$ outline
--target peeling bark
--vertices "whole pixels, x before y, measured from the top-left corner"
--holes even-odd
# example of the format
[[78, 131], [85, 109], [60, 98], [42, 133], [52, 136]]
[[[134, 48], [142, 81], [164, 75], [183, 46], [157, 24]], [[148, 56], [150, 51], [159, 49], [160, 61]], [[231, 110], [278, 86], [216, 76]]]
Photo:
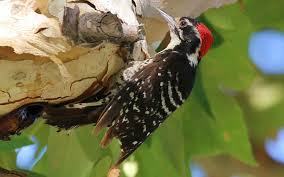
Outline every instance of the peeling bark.
[[[63, 36], [61, 33], [60, 22], [53, 18], [49, 18], [34, 11], [37, 7], [35, 1], [29, 0], [20, 1], [16, 0], [9, 0], [2, 2], [1, 7], [6, 8], [6, 18], [0, 18], [3, 22], [1, 28], [8, 35], [0, 35], [0, 46], [10, 46], [8, 47], [0, 47], [0, 66], [1, 72], [0, 79], [0, 115], [4, 115], [26, 104], [34, 102], [46, 102], [54, 104], [74, 99], [83, 93], [96, 82], [106, 82], [124, 66], [125, 56], [121, 56], [121, 43], [128, 43], [132, 45], [135, 41], [139, 40], [139, 31], [138, 25], [129, 25], [124, 22], [115, 15], [108, 12], [101, 12], [84, 5], [71, 4], [64, 8], [70, 10], [72, 5], [76, 10], [66, 11], [65, 16], [65, 21], [62, 26]], [[65, 35], [77, 44], [83, 43], [88, 45], [82, 46], [72, 46], [64, 36]], [[32, 21], [28, 19], [40, 19], [35, 23], [22, 23], [25, 21]], [[72, 20], [78, 21], [77, 24], [72, 25]], [[12, 31], [7, 29], [12, 25], [14, 26]], [[142, 57], [138, 56], [140, 59], [144, 59], [145, 55], [141, 53]], [[16, 6], [19, 11], [14, 13]], [[70, 18], [70, 14], [75, 18]], [[12, 34], [16, 34], [13, 39]], [[140, 49], [141, 52], [146, 49]], [[69, 30], [76, 30], [72, 32]]]
[[[100, 46], [92, 50], [88, 50], [77, 59], [72, 59], [69, 61], [65, 61], [65, 66], [72, 76], [72, 78], [69, 83], [64, 82], [63, 78], [60, 73], [56, 65], [52, 61], [45, 62], [35, 61], [27, 59], [18, 61], [0, 60], [0, 66], [4, 68], [1, 70], [0, 81], [1, 89], [0, 96], [0, 113], [4, 114], [24, 104], [39, 101], [47, 101], [51, 103], [58, 103], [77, 97], [85, 90], [90, 87], [92, 83], [105, 77], [110, 77], [114, 74], [119, 71], [124, 64], [123, 60], [116, 53], [119, 48], [119, 46], [111, 44], [101, 44]], [[108, 68], [108, 72], [103, 73], [107, 67]], [[93, 61], [97, 59], [97, 62]]]

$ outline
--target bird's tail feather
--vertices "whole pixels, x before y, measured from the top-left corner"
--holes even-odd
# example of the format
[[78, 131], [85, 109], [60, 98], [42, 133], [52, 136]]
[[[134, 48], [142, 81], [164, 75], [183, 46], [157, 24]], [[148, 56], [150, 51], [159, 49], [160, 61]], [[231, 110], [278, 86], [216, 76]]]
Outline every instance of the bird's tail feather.
[[49, 107], [46, 111], [43, 117], [46, 121], [47, 124], [58, 127], [60, 129], [69, 129], [80, 126], [90, 124], [96, 124], [100, 115], [103, 110], [105, 106], [101, 105], [102, 106], [98, 106], [79, 108], [71, 108], [59, 107], [53, 106], [55, 107]]

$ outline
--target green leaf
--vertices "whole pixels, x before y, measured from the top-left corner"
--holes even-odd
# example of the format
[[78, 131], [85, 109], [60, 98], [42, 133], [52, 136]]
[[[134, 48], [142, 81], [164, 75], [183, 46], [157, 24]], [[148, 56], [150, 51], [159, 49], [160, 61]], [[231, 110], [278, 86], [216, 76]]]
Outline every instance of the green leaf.
[[[209, 20], [222, 34], [225, 40], [221, 46], [212, 50], [204, 61], [201, 66], [201, 70], [203, 85], [206, 94], [212, 111], [216, 120], [216, 127], [219, 133], [219, 140], [221, 140], [221, 152], [229, 153], [241, 160], [250, 164], [256, 164], [252, 154], [247, 132], [242, 112], [238, 104], [231, 95], [236, 90], [242, 90], [247, 88], [250, 84], [255, 76], [255, 71], [248, 58], [248, 40], [252, 30], [253, 29], [248, 17], [241, 11], [239, 5], [235, 4], [221, 8], [217, 10], [210, 10], [205, 15]], [[227, 19], [234, 24], [231, 25], [240, 27], [237, 32], [233, 32], [229, 29], [220, 27], [218, 19], [209, 17], [216, 12], [226, 15], [226, 19]], [[224, 88], [232, 91], [232, 93], [224, 93]]]
[[245, 9], [244, 13], [249, 17], [251, 22], [256, 29], [256, 30], [260, 30], [264, 28], [273, 28], [280, 29], [284, 30], [283, 17], [283, 11], [284, 1], [282, 0], [273, 0], [273, 2], [268, 3], [268, 1], [262, 0], [246, 0], [244, 4]]
[[84, 152], [87, 158], [91, 161], [97, 162], [106, 156], [111, 156], [111, 152], [110, 149], [102, 149], [99, 145], [103, 135], [103, 133], [99, 134], [101, 135], [96, 137], [96, 136], [92, 134], [92, 129], [93, 131], [94, 126], [90, 125], [92, 126], [85, 126], [77, 129], [76, 132], [77, 137], [82, 149]]
[[0, 150], [3, 151], [12, 151], [16, 149], [16, 148], [20, 148], [20, 147], [32, 144], [34, 143], [28, 138], [30, 137], [24, 136], [13, 136], [11, 140], [12, 141], [0, 141]]
[[219, 153], [223, 151], [222, 146], [222, 141], [219, 136], [218, 129], [216, 126], [216, 120], [212, 119], [207, 113], [205, 109], [198, 102], [197, 97], [193, 97], [188, 99], [184, 105], [178, 110], [176, 114], [177, 118], [182, 119], [183, 121], [183, 128], [182, 130], [184, 134], [185, 140], [185, 146], [186, 154], [189, 158], [195, 155], [214, 155]]
[[[147, 176], [156, 177], [161, 176], [182, 177], [180, 176], [186, 177], [190, 176], [189, 169], [189, 157], [185, 153], [185, 147], [184, 145], [185, 141], [184, 136], [182, 130], [183, 126], [183, 122], [182, 118], [174, 115], [170, 118], [166, 120], [166, 123], [162, 124], [151, 137], [151, 146], [142, 145], [142, 147], [138, 149], [137, 153], [135, 155], [135, 159], [137, 159], [139, 163], [138, 172], [138, 177]], [[150, 168], [151, 165], [154, 165], [154, 168]]]
[[[214, 25], [219, 22], [217, 19], [209, 20], [216, 30], [221, 33], [225, 40], [220, 47], [214, 49], [209, 51], [208, 55], [203, 58], [200, 68], [204, 74], [202, 76], [204, 81], [212, 84], [209, 79], [216, 78], [218, 82], [214, 84], [218, 87], [222, 86], [236, 90], [243, 90], [247, 88], [255, 77], [256, 72], [248, 57], [248, 44], [249, 38], [253, 29], [248, 17], [241, 11], [239, 5], [235, 3], [235, 5], [226, 6], [217, 10], [209, 10], [206, 14], [205, 12], [205, 17], [210, 19], [210, 14], [215, 11], [224, 14], [226, 14], [227, 18], [230, 18], [234, 25], [240, 27], [237, 31], [233, 31], [219, 28]], [[205, 77], [210, 76], [210, 78]]]
[[47, 156], [48, 158], [48, 153], [47, 153], [38, 161], [40, 162], [36, 163], [32, 170], [34, 172], [35, 172], [46, 175], [47, 177], [49, 168], [49, 162]]
[[96, 163], [93, 166], [93, 168], [91, 172], [90, 177], [106, 177], [106, 173], [107, 174], [110, 167], [110, 166], [112, 159], [108, 156], [106, 156], [104, 157]]
[[208, 87], [207, 93], [211, 101], [212, 110], [216, 118], [216, 123], [220, 136], [223, 141], [223, 151], [229, 153], [235, 157], [251, 165], [255, 165], [256, 163], [252, 153], [251, 147], [248, 136], [248, 132], [245, 124], [242, 112], [239, 106], [235, 100], [231, 97], [224, 95], [222, 92], [215, 88], [209, 89]]
[[71, 177], [89, 177], [91, 171], [93, 166], [93, 162], [89, 160], [82, 148], [80, 144], [76, 135], [75, 131], [71, 131], [68, 135], [64, 132], [57, 133], [55, 129], [50, 129], [50, 134], [48, 138], [48, 146], [46, 155], [48, 164], [47, 171], [44, 172], [45, 176], [60, 177], [66, 176]]
[[214, 116], [211, 109], [210, 105], [208, 101], [207, 95], [206, 95], [202, 81], [202, 77], [200, 71], [201, 70], [198, 70], [197, 75], [192, 93], [190, 97], [190, 100], [194, 100], [195, 102], [196, 103], [200, 105], [208, 115], [210, 117], [213, 119], [214, 119]]
[[11, 169], [15, 169], [16, 167], [16, 153], [13, 149], [13, 151], [0, 151], [0, 167], [10, 170]]

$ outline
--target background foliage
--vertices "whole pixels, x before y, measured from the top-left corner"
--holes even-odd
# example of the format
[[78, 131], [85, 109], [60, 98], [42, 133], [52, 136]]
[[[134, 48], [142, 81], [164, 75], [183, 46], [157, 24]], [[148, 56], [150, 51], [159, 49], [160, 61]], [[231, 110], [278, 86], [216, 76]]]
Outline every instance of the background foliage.
[[[216, 40], [213, 48], [200, 64], [195, 87], [192, 95], [183, 106], [172, 115], [129, 160], [139, 167], [136, 177], [156, 177], [160, 176], [181, 177], [191, 176], [188, 169], [190, 160], [194, 157], [225, 154], [233, 157], [249, 165], [256, 165], [257, 163], [252, 152], [251, 143], [261, 146], [266, 137], [276, 134], [277, 129], [284, 125], [283, 110], [284, 99], [280, 100], [277, 104], [264, 110], [255, 109], [249, 100], [249, 88], [257, 78], [268, 84], [273, 83], [283, 84], [283, 76], [263, 76], [250, 61], [248, 54], [249, 39], [252, 33], [268, 27], [284, 31], [283, 15], [284, 0], [274, 0], [270, 2], [262, 0], [250, 0], [207, 11], [200, 19], [213, 29]], [[112, 162], [117, 158], [119, 151], [119, 146], [116, 141], [106, 150], [100, 149], [99, 144], [100, 137], [95, 137], [91, 135], [92, 126], [81, 127], [68, 133], [64, 132], [57, 133], [55, 129], [47, 126], [39, 121], [34, 125], [24, 132], [22, 136], [14, 137], [11, 142], [0, 142], [0, 164], [2, 168], [15, 169], [16, 153], [14, 149], [31, 143], [29, 136], [35, 136], [39, 142], [37, 154], [47, 145], [47, 151], [41, 160], [33, 167], [32, 171], [45, 176], [60, 177], [104, 177]]]

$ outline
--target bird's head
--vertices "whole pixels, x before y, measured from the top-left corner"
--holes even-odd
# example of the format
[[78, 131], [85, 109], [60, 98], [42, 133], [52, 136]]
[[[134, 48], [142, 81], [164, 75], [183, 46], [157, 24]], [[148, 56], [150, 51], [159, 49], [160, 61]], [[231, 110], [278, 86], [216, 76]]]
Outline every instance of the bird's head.
[[212, 44], [214, 40], [213, 36], [209, 29], [203, 24], [190, 17], [182, 17], [176, 20], [174, 18], [163, 11], [159, 9], [157, 9], [161, 14], [163, 18], [167, 21], [168, 24], [170, 29], [171, 41], [168, 46], [167, 48], [175, 49], [184, 50], [189, 53], [194, 53], [198, 52], [199, 57], [199, 60], [207, 53]]

